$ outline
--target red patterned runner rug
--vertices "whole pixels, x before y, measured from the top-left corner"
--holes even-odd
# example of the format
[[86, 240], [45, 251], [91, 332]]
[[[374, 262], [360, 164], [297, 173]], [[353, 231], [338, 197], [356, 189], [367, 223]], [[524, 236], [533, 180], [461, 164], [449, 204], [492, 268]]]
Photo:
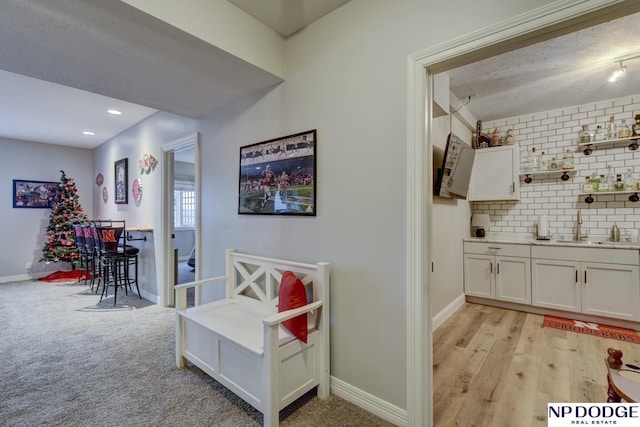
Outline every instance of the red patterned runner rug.
[[607, 338], [633, 343], [640, 343], [640, 334], [636, 330], [578, 320], [569, 319], [546, 315], [545, 314], [543, 322], [543, 327], [558, 329]]

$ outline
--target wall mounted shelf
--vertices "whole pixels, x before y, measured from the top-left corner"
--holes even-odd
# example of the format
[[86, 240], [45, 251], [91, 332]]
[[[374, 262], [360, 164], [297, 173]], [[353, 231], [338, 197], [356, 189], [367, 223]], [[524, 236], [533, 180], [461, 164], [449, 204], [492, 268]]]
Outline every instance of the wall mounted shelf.
[[640, 136], [631, 136], [633, 137], [614, 139], [587, 143], [579, 144], [578, 145], [585, 155], [590, 155], [594, 149], [610, 147], [627, 145], [630, 150], [634, 151], [638, 149]]
[[520, 173], [519, 175], [522, 179], [524, 176], [524, 182], [528, 184], [532, 182], [534, 178], [535, 179], [539, 177], [547, 178], [558, 177], [563, 181], [569, 180], [571, 176], [575, 175], [576, 171], [574, 170], [557, 170], [553, 171], [542, 171], [528, 172]]
[[629, 195], [629, 202], [636, 202], [640, 200], [640, 196], [638, 196], [639, 190], [631, 190], [629, 191], [607, 191], [587, 193], [585, 192], [581, 194], [585, 197], [585, 203], [590, 204], [594, 202], [594, 196], [605, 195], [622, 195], [626, 194]]

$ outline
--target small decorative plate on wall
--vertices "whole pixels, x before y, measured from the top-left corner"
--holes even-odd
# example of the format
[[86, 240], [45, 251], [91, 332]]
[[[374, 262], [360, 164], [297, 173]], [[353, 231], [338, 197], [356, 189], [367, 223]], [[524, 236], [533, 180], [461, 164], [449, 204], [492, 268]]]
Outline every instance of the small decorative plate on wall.
[[103, 200], [105, 204], [107, 203], [108, 199], [108, 191], [106, 185], [103, 189]]
[[132, 184], [132, 192], [134, 201], [140, 201], [142, 196], [142, 185], [139, 179], [138, 178], [134, 179], [134, 180]]
[[98, 173], [96, 177], [95, 184], [99, 187], [103, 184], [104, 178], [102, 174], [100, 173]]

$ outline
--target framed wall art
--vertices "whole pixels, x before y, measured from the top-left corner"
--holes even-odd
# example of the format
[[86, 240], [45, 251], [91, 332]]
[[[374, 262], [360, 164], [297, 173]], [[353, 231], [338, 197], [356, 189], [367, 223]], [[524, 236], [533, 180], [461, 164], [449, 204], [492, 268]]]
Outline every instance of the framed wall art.
[[289, 215], [316, 216], [316, 129], [240, 147], [240, 164], [238, 214]]
[[54, 182], [30, 180], [16, 180], [13, 180], [13, 208], [50, 208], [55, 200], [56, 194], [58, 188], [59, 182]]
[[114, 165], [115, 183], [115, 193], [114, 200], [115, 204], [128, 204], [128, 159], [127, 158], [116, 161]]

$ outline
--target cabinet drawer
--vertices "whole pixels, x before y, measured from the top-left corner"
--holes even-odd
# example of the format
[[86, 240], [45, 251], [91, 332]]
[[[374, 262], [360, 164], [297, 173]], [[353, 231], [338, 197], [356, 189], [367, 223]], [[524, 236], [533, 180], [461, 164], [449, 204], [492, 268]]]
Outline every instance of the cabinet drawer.
[[464, 242], [464, 253], [471, 253], [489, 255], [509, 256], [520, 257], [530, 257], [530, 244], [510, 244], [492, 243], [470, 242]]
[[638, 265], [639, 261], [639, 250], [627, 249], [599, 248], [600, 247], [578, 248], [563, 246], [533, 246], [531, 249], [531, 257], [542, 259], [557, 259], [574, 261], [595, 262], [634, 265]]

